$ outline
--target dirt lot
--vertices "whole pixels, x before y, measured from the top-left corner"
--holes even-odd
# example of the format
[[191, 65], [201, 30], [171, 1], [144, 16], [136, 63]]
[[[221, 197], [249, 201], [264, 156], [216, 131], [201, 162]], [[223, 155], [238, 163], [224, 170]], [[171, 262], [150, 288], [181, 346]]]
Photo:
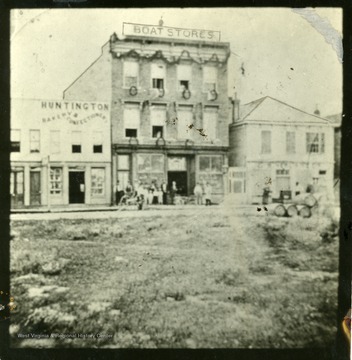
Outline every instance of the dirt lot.
[[[12, 221], [11, 262], [11, 291], [17, 302], [17, 312], [11, 316], [12, 347], [74, 347], [195, 348], [215, 348], [302, 347], [329, 346], [334, 339], [337, 283], [337, 260], [338, 248], [337, 225], [325, 217], [287, 219], [275, 218], [264, 212], [257, 213], [256, 207], [246, 214], [240, 209], [213, 206], [209, 209], [183, 213], [181, 209], [162, 216], [154, 212], [150, 216], [121, 218]], [[62, 337], [37, 339], [17, 337], [19, 333], [26, 334], [73, 334], [71, 339]], [[78, 334], [96, 334], [93, 338], [78, 338]], [[97, 339], [97, 333], [109, 335]]]

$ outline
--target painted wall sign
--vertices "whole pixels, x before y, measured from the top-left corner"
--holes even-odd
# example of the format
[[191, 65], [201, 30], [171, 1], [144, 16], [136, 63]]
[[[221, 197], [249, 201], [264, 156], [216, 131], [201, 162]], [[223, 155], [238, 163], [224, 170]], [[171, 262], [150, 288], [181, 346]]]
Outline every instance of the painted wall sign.
[[109, 104], [90, 102], [79, 102], [57, 101], [41, 101], [41, 108], [44, 109], [50, 109], [71, 110], [85, 110], [92, 111], [90, 110], [97, 111], [95, 110], [104, 111], [109, 111]]
[[159, 37], [177, 39], [183, 39], [203, 41], [220, 41], [221, 35], [220, 31], [207, 30], [191, 29], [170, 27], [164, 26], [152, 25], [129, 23], [123, 22], [123, 35], [145, 36], [150, 37]]

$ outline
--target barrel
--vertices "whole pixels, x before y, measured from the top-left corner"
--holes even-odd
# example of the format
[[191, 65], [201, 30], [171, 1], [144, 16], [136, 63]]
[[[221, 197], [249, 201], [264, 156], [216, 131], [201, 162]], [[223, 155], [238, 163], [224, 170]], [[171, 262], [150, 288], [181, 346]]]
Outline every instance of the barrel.
[[287, 214], [289, 217], [293, 217], [298, 215], [298, 210], [296, 205], [295, 204], [291, 204], [286, 208]]
[[304, 204], [309, 207], [311, 208], [312, 207], [316, 205], [317, 204], [317, 200], [315, 196], [311, 194], [307, 195], [304, 199]]
[[314, 194], [300, 194], [293, 198], [292, 202], [296, 205], [305, 205], [309, 207], [312, 207], [316, 205], [320, 197], [320, 193], [319, 196], [319, 197]]
[[287, 216], [286, 215], [286, 209], [284, 205], [275, 203], [273, 203], [271, 204], [265, 205], [269, 212], [279, 217]]
[[304, 218], [309, 218], [311, 215], [311, 211], [309, 207], [305, 205], [299, 205], [297, 206], [298, 212], [298, 214]]

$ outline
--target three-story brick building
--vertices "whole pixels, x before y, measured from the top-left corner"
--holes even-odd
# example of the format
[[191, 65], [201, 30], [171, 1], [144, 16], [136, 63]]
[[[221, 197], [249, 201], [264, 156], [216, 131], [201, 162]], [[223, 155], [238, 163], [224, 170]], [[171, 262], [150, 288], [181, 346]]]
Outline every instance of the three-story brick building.
[[214, 201], [221, 200], [225, 191], [224, 175], [227, 171], [228, 141], [228, 106], [227, 64], [230, 53], [229, 44], [214, 40], [210, 41], [202, 38], [205, 32], [196, 32], [198, 39], [133, 35], [125, 36], [120, 38], [114, 34], [103, 48], [101, 57], [74, 82], [64, 93], [64, 97], [70, 99], [103, 100], [111, 102], [112, 145], [112, 184], [119, 182], [123, 188], [129, 180], [133, 183], [137, 181], [147, 184], [154, 183], [160, 185], [164, 180], [170, 186], [174, 180], [181, 195], [191, 195], [196, 182], [204, 183], [209, 182], [212, 186]]

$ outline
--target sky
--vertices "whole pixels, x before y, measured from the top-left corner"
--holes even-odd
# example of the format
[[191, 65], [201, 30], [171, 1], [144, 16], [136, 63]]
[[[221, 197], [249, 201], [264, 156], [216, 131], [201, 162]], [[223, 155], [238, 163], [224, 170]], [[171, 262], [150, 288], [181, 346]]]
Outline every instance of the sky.
[[143, 9], [14, 9], [11, 14], [11, 96], [17, 98], [42, 99], [62, 99], [63, 92], [101, 53], [101, 48], [109, 39], [112, 33], [122, 34], [122, 22], [149, 24], [157, 24], [162, 15], [164, 26], [212, 30], [221, 31], [221, 41], [230, 42], [231, 54], [228, 65], [229, 87], [228, 96], [236, 94], [242, 105], [265, 96], [271, 96], [312, 114], [318, 108], [323, 117], [342, 112], [342, 63], [341, 59], [342, 17], [342, 10], [338, 8], [295, 9], [285, 8], [145, 8]]

